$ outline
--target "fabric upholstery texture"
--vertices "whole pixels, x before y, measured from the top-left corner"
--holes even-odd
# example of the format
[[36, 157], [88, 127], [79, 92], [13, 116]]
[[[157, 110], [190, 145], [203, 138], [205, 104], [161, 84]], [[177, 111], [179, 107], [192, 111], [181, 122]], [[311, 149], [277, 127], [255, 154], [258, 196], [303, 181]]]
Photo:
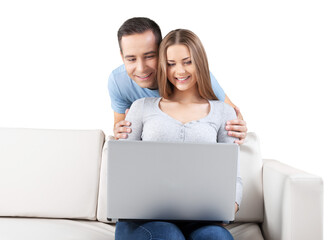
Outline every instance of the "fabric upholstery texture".
[[[11, 240], [23, 239], [30, 240], [49, 239], [114, 240], [115, 225], [107, 223], [107, 157], [108, 151], [104, 133], [100, 130], [56, 130], [0, 128], [0, 239]], [[258, 137], [253, 133], [248, 133], [245, 143], [240, 146], [240, 169], [243, 180], [243, 199], [235, 222], [226, 226], [236, 240], [316, 240], [323, 239], [323, 180], [319, 177], [293, 168], [275, 160], [262, 160], [260, 150]], [[108, 137], [106, 141], [111, 141], [112, 137]]]
[[100, 185], [99, 192], [98, 202], [97, 215], [97, 220], [103, 222], [110, 223], [107, 219], [107, 165], [108, 147], [107, 141], [112, 141], [115, 139], [114, 138], [110, 136], [111, 137], [107, 137], [106, 142], [104, 145], [102, 153], [102, 157], [100, 173], [100, 182], [99, 187]]
[[243, 183], [243, 197], [239, 212], [236, 215], [236, 222], [263, 222], [263, 197], [262, 174], [262, 169], [263, 163], [260, 150], [260, 145], [258, 137], [255, 133], [248, 133], [244, 143], [240, 147], [240, 172], [242, 177]]
[[226, 227], [230, 232], [234, 239], [235, 240], [262, 240], [264, 239], [260, 229], [259, 225], [255, 223], [236, 223], [226, 226]]
[[0, 217], [0, 239], [5, 240], [16, 240], [20, 239], [31, 240], [71, 240], [75, 239], [84, 240], [114, 240], [115, 226], [94, 221], [82, 220], [49, 219], [31, 218], [4, 218]]
[[100, 130], [51, 130], [29, 129], [0, 129], [0, 216], [14, 216], [60, 218], [96, 219], [96, 210], [99, 185], [99, 179], [101, 156], [101, 151], [104, 141], [104, 133]]
[[302, 240], [323, 239], [323, 181], [321, 178], [294, 168], [275, 160], [264, 160], [263, 174], [265, 211], [264, 221], [262, 225], [263, 232], [266, 238], [272, 240], [277, 240], [298, 239]]
[[[105, 224], [100, 222], [79, 220], [51, 219], [29, 218], [0, 218], [0, 233], [1, 239], [10, 240], [24, 239], [43, 240], [45, 239], [50, 240], [70, 240], [74, 239], [85, 240], [115, 240], [115, 224]], [[234, 240], [263, 240], [260, 228], [256, 223], [234, 223], [226, 226], [234, 238]]]

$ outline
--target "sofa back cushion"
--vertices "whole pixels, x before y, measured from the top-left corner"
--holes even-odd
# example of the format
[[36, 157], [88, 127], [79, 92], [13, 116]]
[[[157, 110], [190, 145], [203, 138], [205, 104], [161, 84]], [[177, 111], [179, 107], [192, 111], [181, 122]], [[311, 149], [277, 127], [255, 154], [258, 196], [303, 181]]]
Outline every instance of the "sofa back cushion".
[[108, 159], [107, 161], [108, 155], [108, 146], [107, 141], [115, 141], [115, 139], [111, 136], [110, 135], [107, 139], [106, 143], [104, 145], [102, 153], [102, 159], [100, 173], [100, 180], [99, 195], [98, 199], [97, 220], [99, 221], [106, 222], [110, 222], [107, 219], [107, 171]]
[[[248, 133], [247, 137], [244, 144], [240, 146], [240, 170], [243, 181], [243, 196], [240, 209], [236, 216], [236, 221], [245, 222], [263, 222], [263, 203], [262, 180], [262, 160], [258, 138], [255, 133]], [[107, 156], [108, 152], [107, 145], [106, 143], [103, 149], [100, 182], [100, 187], [98, 203], [97, 218], [100, 221], [107, 222], [106, 210], [107, 210]]]
[[259, 139], [255, 133], [248, 133], [244, 143], [240, 147], [240, 170], [241, 176], [243, 180], [243, 196], [239, 212], [236, 215], [236, 221], [243, 222], [263, 222], [263, 211], [264, 207], [263, 202], [262, 169], [263, 165], [260, 149]]
[[58, 218], [71, 218], [96, 220], [96, 214], [101, 156], [101, 151], [104, 141], [104, 135], [102, 131], [98, 130], [49, 130], [27, 129], [0, 129], [0, 216], [12, 216]]

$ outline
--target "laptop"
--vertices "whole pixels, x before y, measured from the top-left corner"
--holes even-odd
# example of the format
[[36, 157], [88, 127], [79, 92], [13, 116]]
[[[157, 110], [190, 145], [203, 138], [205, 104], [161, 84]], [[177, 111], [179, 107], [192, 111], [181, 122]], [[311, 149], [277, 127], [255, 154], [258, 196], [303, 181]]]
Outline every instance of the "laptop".
[[235, 206], [237, 166], [239, 151], [239, 146], [235, 144], [213, 143], [180, 143], [137, 141], [108, 141], [107, 216], [108, 221], [129, 220], [153, 220], [216, 221], [229, 222], [234, 220], [235, 214]]

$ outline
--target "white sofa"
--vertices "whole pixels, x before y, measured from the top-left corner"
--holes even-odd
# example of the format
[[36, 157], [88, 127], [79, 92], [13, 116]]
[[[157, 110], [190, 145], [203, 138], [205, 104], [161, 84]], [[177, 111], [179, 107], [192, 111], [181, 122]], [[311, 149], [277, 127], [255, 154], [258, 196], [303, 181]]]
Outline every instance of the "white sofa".
[[[0, 240], [30, 239], [37, 240], [64, 240], [73, 239], [110, 240], [114, 239], [115, 226], [107, 222], [106, 215], [106, 168], [107, 151], [104, 133], [100, 130], [62, 130], [16, 129], [0, 128]], [[262, 160], [257, 137], [254, 133], [249, 133], [240, 153], [241, 169], [244, 185], [243, 200], [235, 223], [227, 226], [235, 240], [258, 240], [262, 239], [275, 240], [318, 240], [323, 238], [323, 183], [321, 178], [295, 169], [274, 160]]]

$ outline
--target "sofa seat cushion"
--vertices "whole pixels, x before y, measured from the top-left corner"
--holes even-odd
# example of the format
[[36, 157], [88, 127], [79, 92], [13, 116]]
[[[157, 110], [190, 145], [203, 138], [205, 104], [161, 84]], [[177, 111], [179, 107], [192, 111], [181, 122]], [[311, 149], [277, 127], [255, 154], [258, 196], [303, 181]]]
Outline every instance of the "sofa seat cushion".
[[[115, 225], [102, 223], [97, 221], [79, 220], [50, 219], [32, 218], [6, 218], [2, 217], [0, 220], [0, 233], [1, 239], [12, 240], [24, 239], [27, 240], [64, 240], [69, 239], [92, 240], [114, 240], [115, 236]], [[259, 225], [255, 223], [234, 223], [226, 226], [226, 227], [234, 237], [234, 240], [264, 240]]]
[[260, 229], [259, 225], [255, 223], [233, 223], [235, 224], [230, 224], [225, 227], [230, 231], [230, 232], [235, 240], [262, 240], [264, 239]]
[[2, 217], [0, 220], [0, 239], [13, 240], [23, 239], [26, 240], [70, 240], [74, 239], [87, 240], [113, 240], [114, 236], [115, 226], [113, 225], [93, 221], [83, 220], [74, 220], [52, 219], [30, 218], [6, 218]]

